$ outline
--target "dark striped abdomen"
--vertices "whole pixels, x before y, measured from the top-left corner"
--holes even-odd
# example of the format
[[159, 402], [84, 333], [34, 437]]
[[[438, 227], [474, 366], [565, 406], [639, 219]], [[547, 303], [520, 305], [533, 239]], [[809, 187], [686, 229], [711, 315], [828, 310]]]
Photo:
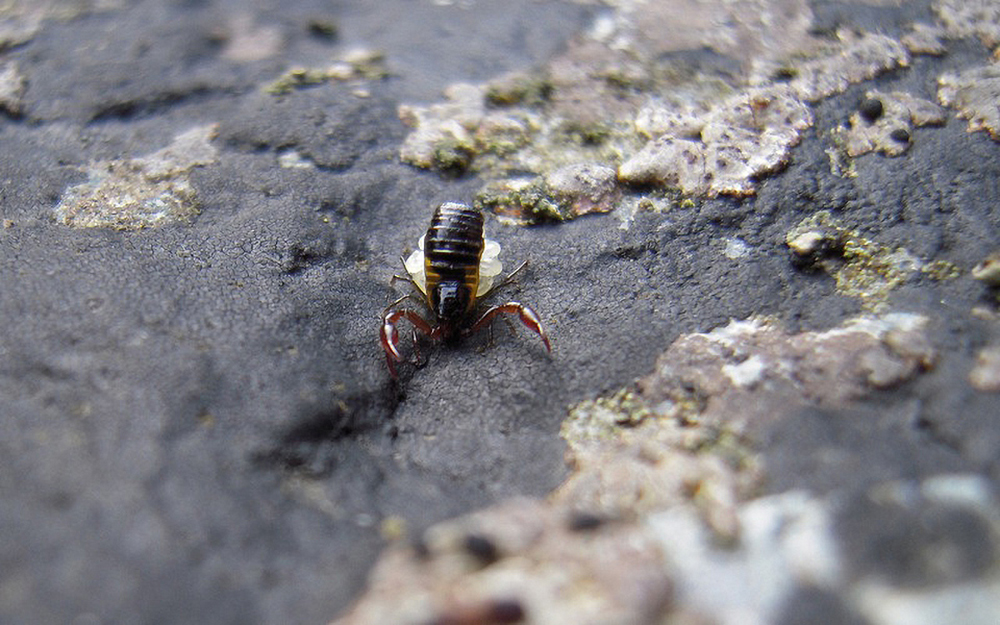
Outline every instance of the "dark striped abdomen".
[[484, 218], [480, 211], [458, 203], [443, 203], [434, 213], [424, 243], [426, 286], [430, 306], [442, 322], [458, 322], [473, 306], [479, 280], [479, 265], [484, 246], [483, 229]]

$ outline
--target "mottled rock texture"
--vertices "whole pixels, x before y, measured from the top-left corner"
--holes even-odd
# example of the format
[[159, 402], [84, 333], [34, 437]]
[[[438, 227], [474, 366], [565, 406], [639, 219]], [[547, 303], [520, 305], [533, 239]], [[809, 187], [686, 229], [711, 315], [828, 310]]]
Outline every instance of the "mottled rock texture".
[[[995, 283], [981, 267], [999, 248], [1000, 144], [994, 140], [996, 19], [991, 2], [609, 2], [436, 0], [242, 2], [235, 0], [21, 0], [0, 4], [0, 481], [0, 620], [4, 623], [384, 623], [388, 613], [427, 622], [683, 622], [834, 623], [942, 623], [955, 615], [984, 624], [995, 613], [1000, 439], [996, 413], [1000, 327]], [[423, 345], [428, 363], [390, 378], [377, 339], [380, 312], [405, 290], [388, 284], [439, 202], [487, 203], [490, 184], [505, 184], [514, 213], [487, 216], [487, 234], [501, 243], [507, 267], [529, 259], [527, 270], [489, 302], [521, 300], [539, 312], [553, 342], [550, 357], [530, 332], [503, 324], [454, 345]], [[879, 93], [891, 120], [907, 120], [907, 149], [895, 157], [844, 150], [842, 130]], [[672, 141], [739, 158], [705, 161], [707, 173], [736, 172], [716, 185], [692, 173], [690, 186], [671, 184], [671, 165], [649, 159], [649, 179], [629, 178], [628, 160]], [[423, 125], [435, 139], [428, 172], [406, 157]], [[920, 125], [909, 104], [941, 104], [944, 123]], [[607, 440], [562, 438], [575, 425], [606, 425]], [[438, 133], [457, 103], [476, 114]], [[729, 345], [718, 337], [751, 325], [753, 336]]]

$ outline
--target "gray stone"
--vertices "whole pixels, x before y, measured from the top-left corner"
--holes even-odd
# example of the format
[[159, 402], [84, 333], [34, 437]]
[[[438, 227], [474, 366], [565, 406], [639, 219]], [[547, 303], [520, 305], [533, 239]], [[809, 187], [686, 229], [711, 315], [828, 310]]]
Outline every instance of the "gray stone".
[[[404, 563], [394, 597], [425, 587], [434, 601], [419, 617], [563, 622], [719, 622], [738, 609], [762, 622], [795, 622], [812, 598], [842, 622], [941, 623], [965, 601], [967, 622], [988, 622], [996, 614], [996, 396], [970, 383], [981, 349], [1000, 343], [993, 293], [966, 272], [996, 250], [998, 143], [957, 123], [914, 129], [903, 158], [859, 157], [831, 172], [831, 135], [871, 89], [931, 98], [926, 86], [990, 62], [977, 40], [947, 39], [948, 55], [907, 59], [894, 45], [908, 24], [930, 17], [920, 3], [700, 3], [692, 26], [673, 21], [674, 4], [623, 2], [605, 10], [575, 2], [516, 0], [504, 3], [303, 0], [235, 9], [232, 2], [20, 1], [0, 8], [0, 65], [17, 67], [19, 112], [0, 115], [0, 532], [0, 622], [319, 623], [360, 614], [378, 592], [381, 552]], [[450, 345], [420, 344], [427, 363], [390, 378], [378, 340], [379, 315], [407, 286], [388, 283], [442, 201], [472, 202], [487, 179], [538, 179], [581, 163], [600, 163], [599, 182], [666, 127], [680, 140], [760, 147], [762, 108], [747, 101], [739, 124], [704, 125], [706, 112], [753, 90], [755, 80], [794, 82], [796, 63], [836, 88], [798, 110], [813, 120], [794, 143], [782, 134], [749, 169], [753, 194], [713, 198], [615, 181], [615, 213], [526, 228], [487, 215], [487, 232], [503, 245], [505, 262], [530, 261], [517, 280], [480, 304], [518, 300], [538, 310], [553, 342], [550, 356], [517, 320]], [[430, 107], [451, 84], [489, 85], [513, 71], [544, 79], [488, 97], [473, 137], [494, 149], [457, 178], [428, 175], [398, 158], [409, 131], [398, 119], [399, 105]], [[116, 192], [87, 195], [95, 214], [141, 205], [141, 190], [182, 181], [197, 202], [186, 218], [139, 229], [66, 227], [53, 211], [82, 185]], [[822, 242], [790, 253], [785, 237], [810, 215], [830, 215]], [[873, 298], [881, 320], [921, 319], [921, 324], [849, 324]], [[773, 326], [741, 337], [723, 332], [766, 317]], [[507, 161], [524, 139], [539, 136], [544, 148]], [[117, 186], [89, 179], [96, 164], [110, 164]], [[269, 89], [298, 66], [303, 78], [279, 94]], [[468, 595], [447, 595], [449, 581], [475, 580]], [[837, 289], [843, 267], [864, 278]], [[661, 34], [691, 33], [664, 46]], [[247, 49], [246, 33], [268, 35]], [[574, 423], [572, 447], [559, 436]], [[664, 18], [643, 24], [644, 9]], [[379, 54], [353, 57], [356, 45]]]

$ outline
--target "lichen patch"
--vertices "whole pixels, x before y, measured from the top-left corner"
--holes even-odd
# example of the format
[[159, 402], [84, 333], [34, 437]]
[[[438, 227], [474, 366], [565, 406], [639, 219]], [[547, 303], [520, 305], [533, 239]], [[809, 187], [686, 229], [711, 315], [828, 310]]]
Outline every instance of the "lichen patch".
[[[539, 217], [568, 219], [586, 211], [548, 210], [561, 202], [548, 195], [542, 183], [556, 170], [587, 163], [617, 170], [617, 184], [625, 190], [642, 193], [650, 187], [698, 196], [753, 195], [761, 178], [781, 171], [813, 117], [809, 104], [843, 91], [847, 86], [909, 63], [909, 50], [900, 42], [882, 34], [839, 30], [834, 37], [820, 37], [810, 29], [814, 17], [808, 3], [801, 0], [757, 0], [745, 3], [719, 1], [654, 3], [623, 0], [611, 3], [612, 11], [599, 16], [588, 34], [567, 43], [567, 50], [536, 71], [507, 74], [484, 85], [456, 85], [446, 91], [445, 100], [436, 104], [400, 106], [400, 118], [412, 128], [399, 153], [402, 161], [453, 176], [473, 171], [487, 184], [481, 195], [497, 197], [496, 186], [508, 189], [529, 179], [531, 199], [527, 204], [506, 200], [492, 203], [501, 214], [527, 224]], [[704, 48], [743, 60], [743, 77], [695, 65], [671, 53]]]
[[958, 73], [946, 73], [938, 78], [938, 99], [941, 104], [957, 109], [959, 118], [968, 119], [968, 131], [973, 132], [986, 130], [994, 140], [1000, 140], [1000, 64], [995, 63], [971, 68]]
[[737, 431], [720, 423], [704, 424], [682, 417], [695, 415], [702, 406], [687, 396], [673, 401], [653, 399], [637, 389], [623, 389], [610, 397], [584, 401], [572, 407], [560, 433], [567, 442], [567, 461], [574, 471], [552, 496], [554, 501], [572, 508], [587, 509], [612, 518], [629, 517], [692, 502], [697, 504], [706, 522], [721, 539], [733, 540], [739, 532], [734, 522], [735, 505], [750, 495], [759, 484], [761, 475], [753, 453]]
[[66, 21], [84, 15], [123, 8], [126, 0], [4, 0], [0, 5], [0, 51], [26, 42], [32, 39], [45, 20], [53, 19]]
[[856, 34], [850, 31], [838, 31], [838, 42], [825, 54], [807, 61], [793, 69], [794, 75], [789, 84], [798, 96], [809, 102], [815, 102], [843, 91], [851, 84], [870, 79], [887, 70], [909, 65], [909, 53], [900, 42], [885, 35], [869, 33]]
[[835, 130], [834, 142], [843, 148], [849, 157], [856, 157], [876, 150], [887, 156], [899, 156], [906, 152], [912, 144], [913, 128], [930, 125], [943, 125], [946, 120], [945, 110], [936, 104], [904, 92], [886, 93], [871, 89], [866, 93], [865, 98], [850, 118], [850, 123]]
[[96, 162], [87, 168], [88, 180], [67, 190], [54, 210], [56, 222], [73, 227], [103, 227], [121, 230], [131, 230], [157, 226], [190, 219], [198, 213], [197, 195], [189, 180], [189, 174], [193, 168], [214, 163], [217, 157], [217, 149], [210, 143], [216, 132], [216, 124], [193, 128], [178, 135], [170, 145], [152, 154], [132, 159]]
[[937, 56], [945, 54], [946, 48], [944, 41], [947, 32], [941, 27], [920, 23], [914, 23], [911, 28], [910, 32], [903, 36], [901, 41], [911, 54], [921, 54]]
[[554, 501], [618, 516], [648, 512], [694, 501], [708, 526], [722, 538], [734, 539], [738, 530], [734, 522], [736, 505], [750, 497], [761, 479], [760, 468], [747, 437], [797, 406], [846, 404], [876, 390], [895, 386], [934, 366], [936, 351], [926, 337], [927, 318], [914, 314], [896, 313], [877, 317], [860, 317], [831, 330], [790, 335], [775, 321], [759, 317], [735, 322], [708, 332], [682, 336], [659, 358], [653, 374], [640, 381], [636, 389], [624, 389], [609, 397], [585, 401], [573, 407], [560, 432], [567, 443], [567, 460], [574, 472], [552, 497]]
[[793, 94], [789, 86], [777, 85], [769, 88], [755, 88], [728, 98], [702, 116], [696, 116], [690, 113], [673, 114], [669, 111], [642, 110], [635, 123], [646, 134], [663, 132], [618, 168], [619, 179], [626, 184], [639, 185], [651, 184], [678, 189], [686, 193], [713, 196], [721, 194], [748, 195], [755, 193], [754, 181], [757, 177], [775, 171], [787, 163], [791, 148], [799, 142], [801, 131], [811, 126], [813, 119], [810, 109]]
[[401, 105], [398, 112], [401, 121], [414, 129], [407, 137], [400, 149], [400, 155], [403, 161], [422, 168], [433, 168], [446, 171], [459, 167], [464, 169], [476, 151], [474, 135], [486, 115], [485, 90], [481, 86], [459, 83], [445, 90], [445, 101], [427, 106]]
[[884, 308], [892, 291], [919, 271], [947, 278], [958, 274], [917, 257], [904, 248], [885, 245], [862, 236], [857, 232], [843, 225], [827, 211], [820, 211], [803, 220], [786, 234], [786, 243], [792, 251], [794, 262], [803, 267], [822, 270], [832, 276], [836, 281], [838, 291], [847, 296], [858, 298], [867, 311], [879, 311]]
[[544, 177], [518, 177], [499, 180], [488, 183], [475, 195], [474, 203], [477, 208], [492, 211], [505, 221], [520, 224], [567, 220], [589, 213], [608, 212], [615, 208], [622, 194], [616, 183], [616, 173], [614, 169], [596, 164], [581, 163], [563, 167], [550, 172]]
[[949, 35], [956, 38], [974, 36], [979, 38], [986, 46], [993, 47], [1000, 44], [1000, 5], [994, 0], [935, 0], [932, 4], [932, 9], [938, 16]]
[[645, 623], [669, 610], [673, 587], [656, 540], [642, 525], [614, 523], [533, 500], [515, 499], [464, 517], [436, 525], [425, 532], [417, 550], [397, 542], [389, 548], [372, 571], [366, 596], [333, 625], [369, 625], [389, 623], [440, 623], [469, 624], [532, 623], [552, 625], [598, 625], [602, 623]]
[[[571, 406], [561, 428], [570, 475], [546, 500], [515, 499], [433, 526], [416, 538], [415, 547], [397, 539], [374, 567], [366, 593], [335, 625], [369, 625], [377, 623], [543, 623], [553, 625], [620, 623], [711, 622], [737, 605], [753, 607], [760, 623], [782, 602], [760, 607], [760, 584], [734, 584], [735, 592], [719, 600], [717, 572], [738, 579], [762, 578], [775, 598], [791, 593], [796, 585], [844, 584], [837, 535], [832, 531], [831, 504], [797, 492], [759, 498], [765, 468], [754, 449], [755, 436], [777, 419], [793, 418], [803, 405], [840, 406], [910, 379], [933, 366], [936, 354], [926, 335], [927, 318], [916, 314], [895, 313], [878, 317], [860, 317], [827, 331], [790, 334], [772, 319], [754, 318], [678, 338], [658, 360], [654, 372], [631, 387]], [[940, 496], [978, 495], [972, 483], [948, 478], [926, 485]]]
[[366, 97], [368, 93], [362, 85], [368, 81], [384, 79], [389, 76], [389, 71], [384, 53], [378, 50], [362, 47], [356, 47], [348, 50], [326, 67], [307, 67], [297, 66], [291, 68], [265, 87], [265, 93], [276, 96], [285, 95], [296, 90], [329, 83], [346, 82], [354, 86], [354, 94], [360, 97]]

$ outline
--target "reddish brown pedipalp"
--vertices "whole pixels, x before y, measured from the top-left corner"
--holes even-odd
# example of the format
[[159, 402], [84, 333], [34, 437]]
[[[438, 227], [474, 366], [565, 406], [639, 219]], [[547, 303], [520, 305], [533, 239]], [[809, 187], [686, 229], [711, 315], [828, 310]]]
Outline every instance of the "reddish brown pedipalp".
[[[393, 280], [405, 280], [424, 295], [421, 299], [434, 317], [433, 323], [411, 308], [393, 308], [413, 295], [405, 295], [389, 305], [383, 313], [380, 331], [380, 340], [391, 376], [397, 378], [396, 363], [407, 361], [419, 366], [420, 359], [406, 359], [400, 351], [397, 323], [406, 318], [413, 327], [414, 347], [416, 351], [418, 332], [433, 341], [457, 337], [467, 337], [490, 323], [498, 315], [516, 313], [523, 324], [540, 337], [547, 351], [551, 353], [551, 344], [537, 313], [531, 308], [518, 302], [509, 302], [489, 308], [470, 324], [466, 325], [478, 299], [510, 283], [513, 277], [526, 265], [526, 260], [492, 288], [486, 287], [484, 293], [476, 293], [484, 242], [482, 227], [483, 218], [479, 211], [460, 204], [447, 203], [437, 207], [426, 237], [429, 241], [426, 251], [426, 276], [408, 268], [405, 259], [403, 264], [410, 277], [394, 276]], [[499, 253], [499, 246], [493, 243], [495, 253]], [[501, 269], [497, 261], [496, 272]]]

